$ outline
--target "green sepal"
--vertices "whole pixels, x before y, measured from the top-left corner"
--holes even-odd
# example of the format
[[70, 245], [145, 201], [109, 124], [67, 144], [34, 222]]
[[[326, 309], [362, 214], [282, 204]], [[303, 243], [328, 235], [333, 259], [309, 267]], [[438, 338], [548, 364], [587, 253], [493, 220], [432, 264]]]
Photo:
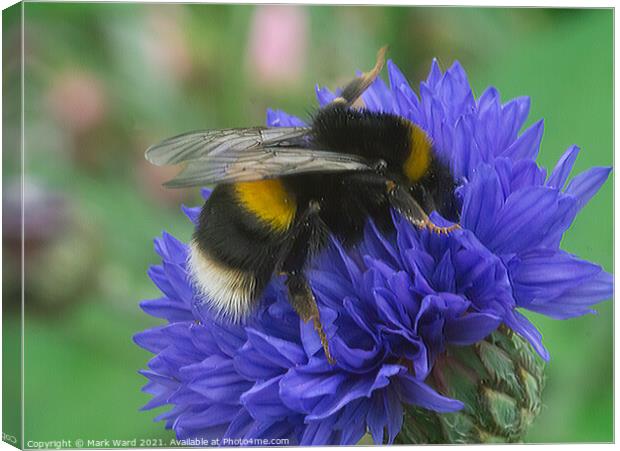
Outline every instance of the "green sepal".
[[396, 440], [397, 443], [408, 444], [495, 443], [516, 442], [522, 440], [528, 428], [541, 410], [541, 400], [544, 383], [544, 363], [525, 340], [507, 328], [502, 326], [487, 338], [471, 346], [465, 347], [450, 346], [437, 360], [427, 382], [443, 395], [462, 401], [465, 406], [461, 411], [443, 414], [412, 406], [405, 407], [405, 415], [403, 427]]

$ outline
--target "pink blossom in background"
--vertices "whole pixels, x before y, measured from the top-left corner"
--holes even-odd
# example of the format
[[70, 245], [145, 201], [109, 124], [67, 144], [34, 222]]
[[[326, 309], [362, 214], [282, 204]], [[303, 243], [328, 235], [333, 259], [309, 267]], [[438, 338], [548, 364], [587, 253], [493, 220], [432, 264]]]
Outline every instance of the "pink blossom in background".
[[67, 70], [54, 81], [48, 92], [47, 99], [49, 108], [53, 117], [70, 131], [77, 134], [96, 128], [104, 119], [108, 109], [105, 90], [102, 82], [93, 74], [79, 70]]
[[192, 59], [183, 27], [184, 19], [181, 9], [177, 7], [168, 6], [164, 8], [158, 7], [152, 10], [147, 17], [148, 39], [144, 42], [146, 54], [152, 64], [160, 70], [178, 80], [183, 81], [190, 76], [193, 68]]
[[300, 80], [305, 70], [307, 56], [308, 36], [308, 14], [305, 7], [298, 6], [262, 5], [256, 7], [250, 30], [248, 48], [248, 65], [251, 79], [263, 85], [271, 85], [294, 84]]

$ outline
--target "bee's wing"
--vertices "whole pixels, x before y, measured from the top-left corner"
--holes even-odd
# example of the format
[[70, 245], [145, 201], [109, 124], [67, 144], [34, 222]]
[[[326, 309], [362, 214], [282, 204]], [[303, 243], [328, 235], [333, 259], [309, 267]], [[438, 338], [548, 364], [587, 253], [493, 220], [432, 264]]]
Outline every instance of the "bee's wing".
[[191, 132], [182, 134], [165, 140], [160, 143], [148, 148], [145, 154], [146, 159], [153, 164], [160, 166], [177, 164], [186, 161], [199, 159], [208, 156], [222, 154], [232, 150], [239, 151], [266, 147], [300, 145], [309, 133], [310, 127], [255, 127], [251, 128], [225, 129]]
[[259, 180], [306, 173], [354, 171], [369, 170], [373, 168], [368, 160], [354, 155], [296, 147], [279, 148], [271, 147], [267, 148], [249, 149], [241, 151], [229, 151], [223, 154], [211, 155], [201, 159], [188, 161], [187, 165], [179, 175], [164, 185], [173, 188]]

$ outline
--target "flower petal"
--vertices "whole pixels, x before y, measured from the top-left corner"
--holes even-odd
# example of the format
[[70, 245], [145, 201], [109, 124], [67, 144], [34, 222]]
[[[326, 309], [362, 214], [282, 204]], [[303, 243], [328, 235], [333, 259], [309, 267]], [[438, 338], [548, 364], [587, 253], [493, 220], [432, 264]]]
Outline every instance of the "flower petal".
[[232, 361], [228, 360], [203, 373], [201, 377], [194, 380], [187, 385], [190, 389], [202, 395], [209, 400], [225, 404], [238, 404], [240, 394], [248, 390], [253, 384], [238, 374], [235, 369]]
[[544, 121], [540, 120], [532, 125], [524, 132], [504, 151], [502, 155], [510, 158], [514, 160], [526, 159], [535, 160], [539, 150], [544, 128]]
[[448, 320], [445, 331], [447, 341], [453, 344], [464, 346], [473, 344], [485, 338], [496, 329], [502, 323], [502, 318], [496, 314], [488, 313], [470, 313], [455, 319]]
[[292, 413], [289, 408], [284, 405], [279, 397], [279, 383], [282, 375], [257, 384], [241, 395], [241, 402], [255, 419], [263, 421], [266, 420], [277, 420], [286, 417]]
[[393, 376], [404, 372], [405, 369], [399, 365], [383, 365], [377, 373], [375, 378], [350, 378], [344, 382], [336, 396], [326, 396], [314, 406], [310, 415], [306, 416], [306, 420], [310, 420], [325, 419], [333, 414], [350, 402], [361, 397], [368, 397], [376, 390], [384, 387], [389, 384], [389, 378]]
[[284, 112], [280, 110], [267, 109], [267, 117], [266, 122], [269, 127], [303, 127], [307, 125], [303, 120], [297, 117]]
[[182, 204], [181, 209], [194, 225], [197, 225], [198, 223], [199, 218], [201, 210], [201, 207], [188, 207]]
[[583, 283], [562, 293], [559, 297], [545, 302], [534, 302], [527, 306], [528, 309], [536, 312], [541, 313], [556, 319], [566, 319], [594, 312], [589, 307], [604, 300], [610, 299], [613, 295], [613, 276], [605, 271], [601, 271], [598, 275]]
[[583, 208], [588, 202], [599, 190], [607, 179], [611, 171], [611, 167], [594, 167], [574, 177], [569, 183], [565, 192], [575, 197], [577, 200], [579, 208]]
[[318, 102], [320, 107], [324, 107], [326, 105], [330, 103], [335, 99], [337, 95], [331, 92], [328, 88], [324, 87], [322, 88], [317, 84], [315, 87], [315, 91]]
[[565, 153], [561, 156], [553, 170], [552, 174], [550, 175], [546, 185], [550, 187], [562, 190], [571, 171], [580, 150], [581, 149], [574, 145], [569, 147]]
[[302, 347], [297, 344], [272, 336], [265, 334], [253, 329], [246, 329], [249, 344], [251, 343], [256, 352], [260, 353], [265, 359], [284, 368], [289, 368], [298, 364], [305, 362], [305, 353]]
[[490, 233], [490, 237], [485, 243], [487, 247], [497, 253], [503, 253], [518, 252], [537, 245], [546, 235], [549, 231], [554, 218], [549, 216], [549, 212], [557, 208], [559, 198], [556, 190], [543, 187], [527, 187], [513, 193], [509, 196], [496, 218], [494, 226]]
[[399, 386], [400, 396], [403, 401], [409, 404], [418, 406], [441, 413], [453, 412], [462, 409], [464, 406], [462, 402], [442, 396], [423, 382], [417, 380], [409, 375], [402, 375], [398, 378]]
[[548, 352], [542, 343], [542, 336], [533, 324], [524, 316], [515, 310], [509, 312], [504, 319], [507, 326], [511, 328], [529, 342], [539, 355], [546, 361], [548, 361], [550, 357]]
[[540, 303], [556, 298], [569, 289], [580, 285], [597, 275], [602, 270], [599, 266], [577, 258], [565, 252], [548, 249], [535, 249], [519, 256], [511, 265], [510, 274], [513, 284], [513, 288], [518, 305], [527, 307], [532, 301]]

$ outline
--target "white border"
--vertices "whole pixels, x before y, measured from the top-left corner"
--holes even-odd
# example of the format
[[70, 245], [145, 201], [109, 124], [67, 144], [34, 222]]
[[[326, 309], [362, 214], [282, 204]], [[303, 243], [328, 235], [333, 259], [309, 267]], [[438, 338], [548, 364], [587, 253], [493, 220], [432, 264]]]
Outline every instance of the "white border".
[[[265, 3], [278, 4], [282, 3], [286, 4], [349, 5], [376, 5], [387, 6], [391, 5], [408, 6], [460, 6], [483, 7], [533, 7], [542, 8], [546, 7], [557, 8], [615, 8], [614, 1], [591, 0], [587, 2], [574, 0], [556, 1], [545, 0], [520, 2], [498, 1], [448, 1], [427, 0], [423, 2], [402, 0], [391, 0], [386, 2], [367, 0], [342, 0], [337, 2], [325, 0], [315, 0], [311, 2], [273, 0], [268, 2], [262, 1], [245, 0], [244, 4], [256, 4]], [[620, 120], [616, 112], [618, 101], [618, 94], [615, 88], [618, 84], [619, 76], [615, 63], [618, 59], [618, 37], [615, 31], [615, 10], [614, 13], [614, 140], [614, 170], [618, 146], [616, 130], [620, 129]], [[619, 377], [616, 356], [614, 352], [614, 440], [619, 429], [620, 423], [615, 411], [616, 403], [615, 389], [618, 385]], [[24, 100], [23, 40], [22, 38], [22, 150], [22, 172], [24, 168]], [[131, 3], [236, 3], [228, 1], [199, 1], [191, 0], [183, 2], [174, 2], [158, 0], [143, 1], [139, 0]], [[575, 444], [537, 445], [554, 450], [574, 449], [581, 448], [585, 444]], [[616, 206], [616, 201], [619, 197], [619, 188], [614, 175], [614, 224], [618, 224], [620, 214]], [[496, 450], [507, 445], [468, 445], [467, 449], [476, 450]], [[614, 351], [618, 349], [618, 336], [615, 332], [615, 326], [618, 322], [619, 310], [614, 306]], [[22, 379], [23, 373], [24, 317], [23, 313], [24, 303], [22, 285]], [[618, 244], [614, 235], [614, 270], [618, 265]], [[616, 446], [612, 444], [590, 444], [586, 446], [594, 446], [598, 449], [612, 449]], [[4, 9], [17, 2], [10, 0], [0, 0], [0, 6]], [[524, 450], [534, 445], [511, 445], [512, 450]], [[3, 442], [0, 442], [0, 451], [16, 449]], [[614, 286], [614, 299], [618, 299], [618, 287]], [[22, 384], [22, 414], [24, 410], [23, 382]], [[314, 447], [313, 449], [323, 450], [337, 447]], [[2, 37], [2, 26], [0, 20], [0, 45]], [[23, 239], [22, 241], [22, 271], [23, 269]], [[413, 448], [413, 446], [399, 446], [399, 448]], [[271, 448], [252, 448], [260, 450], [267, 450]], [[23, 235], [23, 211], [22, 213], [22, 237]], [[0, 408], [0, 425], [2, 420], [2, 414]], [[3, 377], [0, 373], [0, 386]], [[24, 424], [22, 415], [22, 434]], [[23, 4], [22, 6], [22, 21], [23, 19]], [[0, 326], [1, 324], [1, 310], [0, 312]], [[170, 448], [157, 448], [164, 450]], [[0, 159], [0, 171], [2, 163]], [[0, 102], [0, 113], [2, 107]], [[2, 190], [0, 185], [0, 195]]]

